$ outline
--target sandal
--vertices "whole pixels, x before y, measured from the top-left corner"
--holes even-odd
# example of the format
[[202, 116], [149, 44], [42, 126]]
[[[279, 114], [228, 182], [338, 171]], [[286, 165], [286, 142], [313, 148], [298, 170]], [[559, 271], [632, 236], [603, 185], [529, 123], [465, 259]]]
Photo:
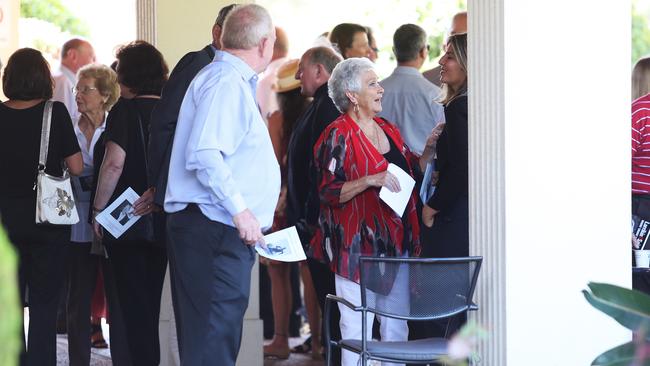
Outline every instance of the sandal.
[[91, 347], [94, 348], [100, 349], [104, 349], [108, 348], [108, 345], [104, 338], [102, 333], [101, 328], [98, 330], [94, 330], [92, 334], [91, 335]]
[[291, 348], [290, 352], [292, 353], [303, 354], [309, 353], [312, 351], [311, 338], [312, 337], [308, 337], [303, 343], [292, 348]]
[[268, 345], [263, 347], [263, 353], [265, 358], [270, 358], [284, 360], [288, 359], [290, 355], [290, 351], [289, 349], [283, 350], [277, 349], [273, 349]]

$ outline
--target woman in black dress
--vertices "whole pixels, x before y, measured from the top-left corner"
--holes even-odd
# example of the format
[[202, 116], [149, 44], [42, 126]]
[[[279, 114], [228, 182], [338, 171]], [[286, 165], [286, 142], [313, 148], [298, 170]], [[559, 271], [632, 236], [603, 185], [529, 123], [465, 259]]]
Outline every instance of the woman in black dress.
[[[0, 104], [0, 171], [4, 172], [0, 184], [0, 212], [2, 222], [19, 257], [19, 286], [21, 298], [25, 299], [26, 290], [29, 289], [28, 302], [30, 319], [27, 346], [28, 351], [21, 354], [21, 365], [36, 365], [41, 366], [56, 365], [56, 325], [57, 311], [67, 257], [67, 244], [70, 238], [70, 225], [47, 225], [35, 224], [36, 193], [34, 189], [37, 172], [43, 114], [45, 102], [52, 97], [53, 87], [49, 66], [39, 51], [28, 48], [18, 49], [9, 59], [3, 77], [3, 92], [10, 100]], [[80, 175], [83, 169], [82, 158], [68, 111], [61, 102], [53, 102], [48, 154], [45, 173], [56, 176], [62, 176], [62, 162], [66, 164], [70, 175]]]
[[[105, 152], [100, 165], [93, 207], [95, 214], [101, 212], [129, 187], [142, 197], [133, 205], [133, 214], [142, 216], [139, 221], [118, 238], [102, 230], [98, 223], [94, 224], [96, 234], [102, 237], [108, 253], [108, 262], [113, 276], [116, 295], [108, 299], [110, 313], [120, 309], [125, 327], [124, 335], [132, 364], [147, 366], [159, 365], [160, 351], [158, 329], [161, 296], [167, 261], [164, 238], [159, 235], [154, 235], [155, 227], [152, 211], [153, 190], [147, 182], [147, 170], [146, 147], [148, 143], [151, 110], [158, 102], [162, 88], [167, 79], [168, 69], [161, 53], [152, 45], [143, 41], [135, 41], [119, 49], [117, 53], [117, 75], [123, 95], [109, 113], [103, 138]], [[102, 153], [95, 153], [95, 159], [101, 158]]]

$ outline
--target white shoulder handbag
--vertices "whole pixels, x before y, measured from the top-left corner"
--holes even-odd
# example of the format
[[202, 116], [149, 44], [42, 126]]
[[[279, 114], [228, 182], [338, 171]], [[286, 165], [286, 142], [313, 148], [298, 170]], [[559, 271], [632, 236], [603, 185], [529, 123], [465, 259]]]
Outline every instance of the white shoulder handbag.
[[52, 176], [45, 173], [49, 143], [51, 119], [53, 102], [48, 100], [45, 104], [43, 116], [38, 171], [35, 186], [37, 193], [35, 223], [40, 224], [69, 225], [75, 224], [79, 222], [79, 218], [74, 199], [69, 174], [66, 166], [63, 170], [63, 177], [58, 177]]

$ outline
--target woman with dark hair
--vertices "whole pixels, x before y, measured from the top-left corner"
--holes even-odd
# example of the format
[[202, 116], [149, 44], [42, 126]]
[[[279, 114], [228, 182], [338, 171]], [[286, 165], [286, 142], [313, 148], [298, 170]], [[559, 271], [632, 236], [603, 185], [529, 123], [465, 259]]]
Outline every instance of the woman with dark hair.
[[[299, 59], [286, 61], [277, 71], [277, 80], [273, 87], [277, 97], [279, 109], [269, 116], [269, 131], [275, 154], [281, 169], [281, 176], [282, 180], [280, 197], [275, 211], [273, 224], [271, 232], [281, 230], [287, 227], [286, 209], [287, 205], [287, 155], [289, 140], [293, 130], [294, 124], [307, 107], [309, 100], [301, 94], [301, 82], [294, 78], [298, 68]], [[290, 263], [267, 260], [261, 260], [262, 263], [267, 264], [268, 271], [271, 282], [271, 292], [274, 326], [274, 335], [270, 344], [264, 346], [264, 356], [282, 359], [288, 358], [290, 354], [288, 339], [289, 334], [289, 318], [292, 307], [292, 292], [290, 279], [291, 267]], [[307, 306], [311, 329], [316, 341], [320, 342], [319, 330], [321, 325], [313, 326], [312, 321], [320, 319], [320, 314], [313, 312], [314, 307]], [[308, 271], [301, 271], [306, 292], [313, 291], [313, 285]], [[320, 352], [316, 352], [316, 357], [320, 356]]]
[[329, 40], [333, 46], [337, 47], [344, 60], [352, 57], [365, 57], [370, 59], [371, 51], [369, 40], [366, 28], [358, 24], [350, 23], [341, 23], [334, 27], [329, 36]]
[[147, 168], [146, 150], [149, 134], [149, 124], [151, 111], [158, 102], [162, 88], [167, 79], [168, 69], [161, 53], [152, 45], [143, 41], [135, 41], [120, 48], [117, 52], [117, 78], [123, 95], [108, 114], [104, 136], [105, 154], [95, 150], [95, 168], [100, 166], [93, 206], [94, 214], [100, 213], [129, 187], [142, 197], [133, 204], [133, 213], [142, 217], [120, 237], [116, 238], [107, 232], [103, 232], [98, 223], [94, 223], [95, 233], [103, 239], [108, 255], [108, 265], [112, 272], [116, 297], [108, 294], [109, 312], [121, 311], [125, 326], [125, 334], [131, 360], [134, 365], [158, 365], [160, 361], [158, 327], [161, 295], [167, 260], [164, 239], [160, 234], [161, 217], [152, 217], [153, 188], [148, 187], [146, 176]]
[[[0, 105], [0, 170], [6, 173], [0, 181], [0, 216], [19, 258], [19, 271], [18, 275], [21, 298], [25, 299], [27, 287], [29, 289], [28, 302], [30, 319], [27, 349], [21, 356], [21, 365], [56, 365], [56, 325], [57, 311], [65, 269], [64, 265], [67, 259], [67, 244], [70, 238], [70, 225], [35, 225], [36, 193], [34, 189], [38, 167], [42, 124], [45, 102], [52, 97], [53, 84], [48, 64], [39, 51], [27, 47], [16, 51], [9, 59], [2, 78], [3, 92], [10, 99]], [[82, 158], [70, 117], [64, 105], [59, 102], [53, 102], [46, 173], [55, 176], [62, 176], [64, 162], [71, 175], [80, 175], [83, 169]]]

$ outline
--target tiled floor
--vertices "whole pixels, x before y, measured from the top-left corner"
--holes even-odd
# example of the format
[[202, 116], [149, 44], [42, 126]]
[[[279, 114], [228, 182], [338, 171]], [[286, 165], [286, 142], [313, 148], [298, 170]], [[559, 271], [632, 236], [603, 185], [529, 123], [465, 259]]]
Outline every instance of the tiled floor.
[[[291, 354], [287, 360], [264, 359], [264, 366], [321, 366], [325, 365], [325, 361], [316, 361], [311, 358], [310, 354]], [[112, 366], [109, 349], [101, 349], [91, 348], [91, 361], [90, 366]], [[67, 335], [57, 335], [57, 366], [69, 366], [68, 353]], [[102, 327], [104, 336], [107, 342], [110, 342], [110, 335], [109, 328], [106, 323], [102, 320]], [[293, 347], [303, 342], [305, 338], [290, 338], [290, 346]], [[25, 313], [26, 323], [26, 327], [29, 320], [29, 314], [26, 309]]]
[[[285, 360], [281, 360], [265, 359], [264, 366], [321, 366], [325, 365], [325, 361], [316, 361], [312, 359], [310, 354], [291, 354], [289, 358]], [[292, 347], [302, 343], [305, 340], [302, 338], [290, 338], [290, 346]]]
[[[264, 366], [323, 366], [325, 361], [316, 361], [311, 359], [310, 355], [296, 354], [291, 354], [288, 360], [278, 360], [268, 359], [264, 360]], [[91, 366], [111, 366], [110, 351], [107, 349], [97, 349], [93, 348], [91, 355]], [[57, 366], [68, 366], [69, 364], [67, 354], [67, 335], [57, 335]], [[291, 338], [289, 343], [293, 346], [301, 343], [304, 340], [300, 338]], [[104, 328], [104, 334], [109, 342], [108, 329]]]

